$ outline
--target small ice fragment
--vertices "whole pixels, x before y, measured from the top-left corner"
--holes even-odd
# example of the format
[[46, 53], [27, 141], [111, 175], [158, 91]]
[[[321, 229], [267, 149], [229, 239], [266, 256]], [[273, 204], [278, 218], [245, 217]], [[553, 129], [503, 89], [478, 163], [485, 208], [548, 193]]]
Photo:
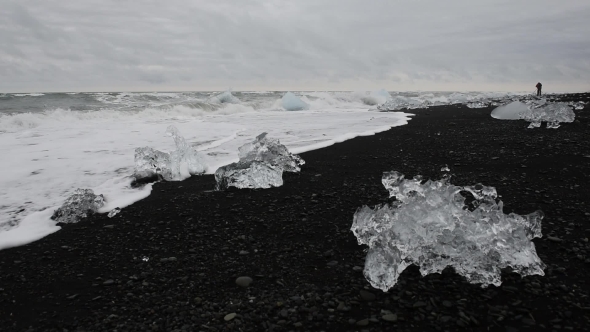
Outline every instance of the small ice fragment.
[[282, 98], [281, 103], [281, 105], [285, 110], [290, 111], [294, 111], [305, 110], [309, 109], [309, 105], [303, 101], [301, 99], [291, 92], [287, 92]]
[[207, 101], [211, 103], [224, 103], [239, 104], [241, 101], [231, 93], [231, 89], [226, 91], [209, 98]]
[[283, 171], [292, 172], [300, 172], [300, 166], [305, 163], [299, 156], [291, 154], [285, 146], [275, 139], [270, 139], [266, 137], [267, 133], [261, 133], [253, 142], [245, 144], [239, 148], [239, 161], [219, 168], [215, 173], [218, 190], [225, 189], [231, 186], [239, 188], [264, 188], [277, 187], [283, 185], [282, 175]]
[[176, 150], [169, 153], [156, 150], [150, 147], [135, 148], [135, 169], [134, 176], [137, 180], [153, 178], [155, 180], [160, 177], [167, 181], [177, 181], [185, 179], [192, 175], [200, 174], [205, 172], [205, 161], [201, 154], [191, 147], [181, 135], [175, 126], [171, 125], [166, 129], [166, 134], [175, 140]]
[[76, 189], [74, 193], [65, 201], [63, 205], [54, 212], [51, 218], [61, 223], [77, 223], [81, 218], [86, 218], [88, 214], [96, 213], [98, 209], [104, 206], [104, 195], [95, 195], [92, 189]]
[[483, 108], [487, 107], [487, 104], [483, 102], [479, 101], [477, 102], [471, 102], [466, 104], [467, 107], [470, 108], [474, 109], [479, 108]]
[[110, 218], [111, 218], [117, 215], [121, 210], [119, 207], [117, 207], [115, 208], [109, 212], [107, 216]]
[[[400, 274], [411, 264], [418, 265], [422, 276], [433, 273], [440, 273], [448, 266], [453, 267], [457, 273], [463, 275], [468, 281], [485, 287], [491, 284], [499, 286], [501, 282], [501, 269], [509, 267], [521, 275], [544, 275], [545, 264], [538, 258], [532, 238], [542, 237], [541, 226], [543, 214], [540, 210], [524, 216], [503, 213], [503, 203], [497, 200], [496, 189], [479, 184], [463, 187], [452, 185], [448, 177], [435, 181], [426, 181], [420, 176], [406, 180], [403, 174], [394, 171], [384, 173], [382, 180], [385, 187], [396, 200], [392, 205], [386, 204], [370, 208], [365, 205], [356, 211], [351, 229], [360, 244], [369, 245], [369, 250], [365, 262], [364, 275], [373, 287], [386, 291], [395, 285]], [[465, 195], [472, 195], [474, 200], [467, 207]]]

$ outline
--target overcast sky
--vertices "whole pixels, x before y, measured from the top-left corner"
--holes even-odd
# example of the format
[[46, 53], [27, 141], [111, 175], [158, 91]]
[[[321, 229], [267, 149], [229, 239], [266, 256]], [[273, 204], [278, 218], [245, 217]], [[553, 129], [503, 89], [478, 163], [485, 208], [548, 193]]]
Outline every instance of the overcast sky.
[[382, 88], [399, 91], [418, 90], [465, 90], [532, 91], [537, 81], [541, 81], [546, 91], [590, 91], [590, 0], [469, 0], [453, 1], [431, 0], [181, 0], [76, 0], [0, 0], [0, 92], [95, 91], [236, 90], [370, 90]]

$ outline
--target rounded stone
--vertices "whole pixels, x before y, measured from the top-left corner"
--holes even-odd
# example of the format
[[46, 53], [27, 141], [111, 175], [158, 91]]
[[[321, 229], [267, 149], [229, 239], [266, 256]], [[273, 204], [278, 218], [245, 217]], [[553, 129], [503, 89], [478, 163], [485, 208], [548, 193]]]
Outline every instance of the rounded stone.
[[364, 290], [360, 290], [359, 294], [361, 298], [365, 301], [371, 301], [375, 300], [376, 296], [372, 293], [368, 291]]
[[397, 314], [387, 314], [383, 316], [382, 315], [382, 319], [389, 322], [396, 322], [397, 320]]
[[236, 313], [231, 313], [226, 315], [225, 314], [224, 320], [226, 321], [230, 321], [236, 317]]
[[244, 276], [237, 278], [236, 281], [235, 281], [238, 286], [243, 287], [249, 287], [253, 281], [253, 279], [247, 276]]
[[359, 326], [365, 326], [369, 325], [369, 319], [362, 319], [364, 320], [360, 320], [356, 322], [356, 325]]

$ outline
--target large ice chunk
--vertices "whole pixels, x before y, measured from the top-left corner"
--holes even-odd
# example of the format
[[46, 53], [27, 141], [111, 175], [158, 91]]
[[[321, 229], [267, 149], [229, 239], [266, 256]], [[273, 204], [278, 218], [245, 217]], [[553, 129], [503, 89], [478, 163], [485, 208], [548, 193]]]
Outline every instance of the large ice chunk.
[[261, 133], [253, 142], [245, 144], [239, 148], [239, 161], [219, 168], [215, 174], [218, 190], [225, 189], [231, 186], [239, 188], [264, 188], [277, 187], [283, 185], [282, 175], [283, 171], [292, 172], [300, 172], [300, 166], [305, 163], [299, 156], [291, 154], [285, 146], [280, 143], [278, 139], [270, 139], [266, 137], [268, 133]]
[[[532, 275], [544, 275], [544, 264], [537, 255], [532, 238], [541, 237], [541, 221], [544, 215], [540, 210], [524, 216], [512, 213], [503, 214], [503, 202], [497, 201], [496, 189], [479, 184], [463, 187], [452, 185], [447, 174], [439, 181], [423, 181], [419, 175], [413, 179], [405, 179], [401, 172], [385, 172], [382, 181], [390, 196], [398, 199], [394, 203], [377, 206], [373, 209], [366, 206], [359, 208], [355, 214], [351, 229], [360, 243], [370, 246], [365, 262], [364, 275], [373, 287], [386, 291], [395, 285], [400, 274], [411, 264], [419, 265], [422, 276], [432, 273], [439, 273], [449, 265], [470, 282], [479, 284], [483, 287], [501, 284], [501, 269], [509, 267], [523, 276]], [[466, 204], [466, 196], [471, 196], [473, 202]]]
[[92, 189], [76, 189], [74, 193], [65, 201], [63, 205], [54, 212], [51, 218], [61, 223], [77, 223], [81, 219], [87, 217], [88, 214], [96, 213], [98, 209], [105, 205], [105, 201], [103, 195], [95, 195]]
[[520, 101], [515, 101], [507, 104], [496, 108], [490, 113], [493, 118], [505, 120], [516, 120], [520, 119], [520, 113], [528, 111], [528, 106]]
[[575, 114], [571, 107], [566, 103], [541, 103], [539, 104], [533, 104], [525, 111], [520, 113], [520, 118], [530, 122], [529, 128], [536, 128], [541, 126], [541, 122], [547, 122], [547, 128], [558, 128], [562, 122], [573, 122], [575, 119]]
[[226, 91], [218, 94], [212, 97], [211, 97], [207, 100], [208, 102], [217, 103], [226, 103], [237, 104], [241, 102], [240, 100], [231, 93], [231, 89]]
[[191, 147], [181, 135], [175, 126], [171, 125], [166, 129], [166, 134], [175, 140], [176, 150], [169, 153], [159, 151], [149, 147], [136, 148], [135, 153], [135, 168], [134, 177], [138, 180], [162, 177], [165, 181], [177, 181], [182, 180], [192, 175], [204, 173], [206, 169], [204, 159], [201, 154]]
[[287, 92], [282, 98], [281, 103], [281, 105], [285, 110], [290, 111], [294, 111], [305, 110], [309, 109], [309, 105], [303, 101], [301, 99], [291, 92]]

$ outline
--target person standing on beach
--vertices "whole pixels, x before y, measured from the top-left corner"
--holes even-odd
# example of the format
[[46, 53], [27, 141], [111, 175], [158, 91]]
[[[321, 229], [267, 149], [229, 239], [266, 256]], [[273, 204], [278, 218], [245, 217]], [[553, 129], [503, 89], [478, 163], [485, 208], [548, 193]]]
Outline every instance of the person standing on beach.
[[542, 85], [539, 81], [536, 85], [537, 91], [537, 96], [541, 96], [541, 93]]

